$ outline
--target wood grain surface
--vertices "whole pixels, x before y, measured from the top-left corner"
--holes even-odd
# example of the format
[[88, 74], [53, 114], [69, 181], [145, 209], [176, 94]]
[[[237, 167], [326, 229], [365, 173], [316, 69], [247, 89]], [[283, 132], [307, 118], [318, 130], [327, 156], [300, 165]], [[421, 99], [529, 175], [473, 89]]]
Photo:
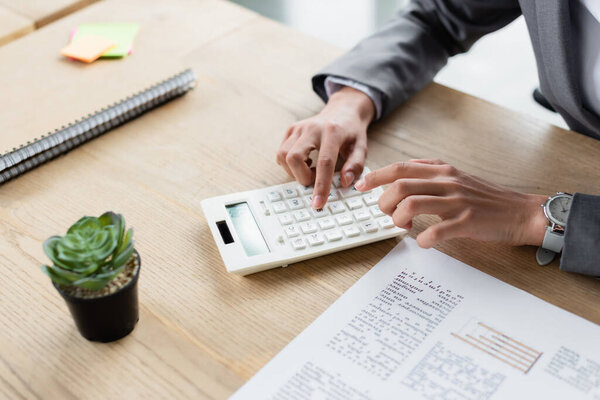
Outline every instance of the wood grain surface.
[[99, 0], [0, 0], [0, 5], [8, 9], [33, 21], [35, 25], [35, 28], [39, 28], [87, 6]]
[[[189, 66], [200, 77], [195, 91], [0, 187], [0, 398], [225, 398], [236, 390], [398, 243], [390, 240], [245, 277], [227, 274], [199, 206], [202, 198], [286, 182], [290, 179], [275, 163], [275, 153], [288, 124], [316, 113], [323, 105], [310, 88], [310, 76], [342, 52], [229, 3], [216, 0], [175, 0], [152, 3], [142, 0], [107, 0], [90, 6], [0, 49], [0, 149], [9, 149], [154, 83]], [[439, 157], [469, 172], [521, 191], [549, 194], [559, 190], [600, 194], [597, 166], [600, 143], [433, 83], [383, 122], [374, 125], [370, 131], [368, 165], [372, 168], [416, 157]], [[97, 215], [107, 210], [122, 212], [135, 231], [136, 246], [143, 260], [139, 285], [141, 316], [134, 333], [113, 344], [92, 344], [79, 336], [65, 304], [38, 266], [47, 261], [40, 246], [45, 237], [62, 232], [81, 215]], [[600, 323], [600, 284], [596, 280], [559, 271], [557, 262], [546, 268], [536, 266], [533, 248], [478, 243], [468, 240], [453, 240], [438, 246], [442, 251], [478, 269], [596, 323]], [[122, 60], [101, 60], [87, 66], [58, 56], [58, 51], [73, 25], [91, 21], [137, 21], [141, 26], [133, 55]], [[420, 217], [411, 236], [428, 226], [433, 217]]]
[[25, 35], [34, 30], [34, 21], [24, 16], [20, 15], [5, 7], [0, 4], [0, 46]]

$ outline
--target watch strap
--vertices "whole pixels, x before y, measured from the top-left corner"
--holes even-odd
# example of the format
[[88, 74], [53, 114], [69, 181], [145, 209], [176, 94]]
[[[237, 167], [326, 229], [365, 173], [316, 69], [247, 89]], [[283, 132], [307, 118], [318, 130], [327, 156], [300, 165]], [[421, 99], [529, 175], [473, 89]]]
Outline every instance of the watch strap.
[[540, 266], [545, 266], [551, 263], [554, 259], [556, 255], [556, 253], [550, 250], [545, 249], [539, 246], [536, 252], [536, 260]]
[[548, 250], [552, 251], [559, 254], [562, 250], [564, 243], [564, 235], [561, 233], [554, 232], [549, 225], [546, 230], [542, 245], [541, 247]]

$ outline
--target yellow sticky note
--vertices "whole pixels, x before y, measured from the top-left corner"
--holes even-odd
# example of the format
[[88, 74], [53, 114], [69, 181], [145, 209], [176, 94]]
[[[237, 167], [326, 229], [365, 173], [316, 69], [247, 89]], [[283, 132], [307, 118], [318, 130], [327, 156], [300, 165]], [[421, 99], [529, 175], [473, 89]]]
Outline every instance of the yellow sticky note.
[[60, 54], [82, 61], [89, 63], [94, 61], [116, 45], [116, 42], [99, 36], [86, 35], [72, 42], [60, 51]]

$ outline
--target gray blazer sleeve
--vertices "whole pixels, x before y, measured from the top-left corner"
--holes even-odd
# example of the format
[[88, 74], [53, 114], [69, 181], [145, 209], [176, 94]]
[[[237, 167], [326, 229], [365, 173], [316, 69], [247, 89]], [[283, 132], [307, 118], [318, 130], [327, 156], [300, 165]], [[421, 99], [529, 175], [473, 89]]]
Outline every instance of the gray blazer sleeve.
[[444, 66], [450, 56], [467, 51], [474, 42], [482, 36], [503, 27], [522, 13], [517, 0], [414, 0], [376, 33], [360, 42], [351, 50], [318, 73], [312, 80], [314, 91], [326, 102], [327, 98], [324, 83], [327, 76], [335, 76], [353, 80], [362, 83], [378, 90], [383, 94], [382, 103], [382, 116], [386, 115], [415, 93], [431, 82], [436, 73]]
[[595, 196], [577, 193], [575, 193], [571, 206], [566, 228], [564, 245], [561, 259], [560, 268], [565, 271], [596, 276], [600, 276], [600, 196]]

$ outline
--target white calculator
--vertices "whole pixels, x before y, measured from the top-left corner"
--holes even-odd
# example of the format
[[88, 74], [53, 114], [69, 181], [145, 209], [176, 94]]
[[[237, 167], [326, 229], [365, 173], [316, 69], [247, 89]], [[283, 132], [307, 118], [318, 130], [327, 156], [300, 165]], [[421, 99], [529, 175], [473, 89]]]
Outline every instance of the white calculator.
[[336, 173], [326, 205], [322, 210], [313, 210], [311, 206], [313, 186], [306, 187], [294, 182], [274, 186], [267, 188], [215, 197], [203, 200], [201, 205], [207, 221], [228, 272], [245, 275], [277, 267], [284, 267], [292, 263], [396, 236], [405, 234], [406, 230], [396, 227], [390, 217], [382, 213], [377, 204], [378, 198], [384, 191], [380, 187], [367, 192], [359, 192], [353, 187], [345, 188], [341, 186], [339, 174]]

